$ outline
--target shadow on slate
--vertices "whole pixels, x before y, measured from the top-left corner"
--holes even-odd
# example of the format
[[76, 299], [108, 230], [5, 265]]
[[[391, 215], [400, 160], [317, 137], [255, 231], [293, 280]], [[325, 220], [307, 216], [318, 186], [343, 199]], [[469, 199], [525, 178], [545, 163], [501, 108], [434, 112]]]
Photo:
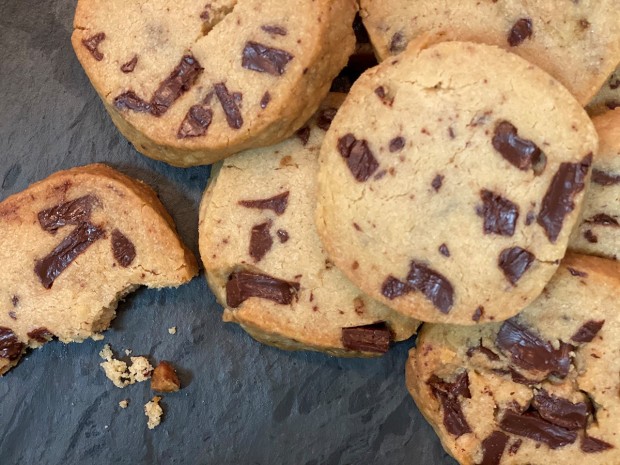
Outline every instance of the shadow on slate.
[[[220, 323], [221, 311], [202, 276], [176, 290], [138, 290], [119, 305], [119, 312], [104, 340], [65, 345], [56, 341], [30, 353], [0, 381], [0, 461], [3, 465], [24, 464], [293, 464], [300, 465], [376, 463], [382, 464], [453, 465], [408, 395], [404, 385], [404, 364], [409, 343], [400, 344], [384, 358], [373, 360], [338, 359], [315, 353], [288, 353], [256, 343], [238, 327]], [[0, 2], [0, 100], [2, 107], [0, 130], [0, 200], [57, 171], [93, 162], [104, 162], [153, 186], [172, 215], [184, 240], [197, 252], [197, 219], [199, 202], [209, 174], [209, 167], [178, 169], [139, 155], [114, 127], [74, 55], [70, 42], [75, 1], [41, 2], [22, 0]], [[162, 425], [149, 432], [142, 407], [153, 395], [146, 382], [118, 390], [103, 374], [98, 353], [106, 342], [121, 356], [127, 348], [154, 361], [171, 360], [179, 369], [184, 386], [181, 391], [163, 396], [165, 415]], [[129, 398], [129, 407], [123, 411], [117, 402]], [[167, 333], [171, 326], [177, 326], [177, 335]]]

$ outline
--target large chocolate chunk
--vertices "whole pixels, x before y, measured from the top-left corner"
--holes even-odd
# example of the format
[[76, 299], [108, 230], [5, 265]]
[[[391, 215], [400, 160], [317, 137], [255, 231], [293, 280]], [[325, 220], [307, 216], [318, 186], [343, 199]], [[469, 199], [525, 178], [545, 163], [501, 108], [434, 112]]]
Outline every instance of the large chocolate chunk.
[[410, 271], [407, 277], [407, 285], [413, 289], [422, 292], [433, 304], [437, 308], [444, 313], [448, 313], [453, 305], [454, 294], [454, 290], [452, 285], [446, 277], [423, 264], [412, 260], [410, 267]]
[[604, 213], [599, 213], [584, 221], [585, 223], [592, 224], [602, 225], [603, 226], [620, 227], [620, 225], [616, 219]]
[[521, 170], [526, 171], [533, 167], [537, 175], [544, 170], [545, 159], [544, 155], [537, 145], [530, 140], [521, 138], [517, 134], [517, 128], [508, 121], [501, 121], [496, 125], [492, 142], [493, 147], [510, 163]]
[[509, 32], [507, 40], [509, 45], [512, 47], [517, 46], [524, 42], [527, 39], [531, 37], [533, 32], [532, 27], [532, 20], [529, 18], [522, 18], [516, 21]]
[[531, 439], [548, 445], [552, 450], [575, 442], [578, 436], [576, 431], [572, 431], [544, 420], [538, 413], [531, 411], [526, 412], [522, 414], [508, 409], [505, 413], [499, 424], [500, 428], [504, 431]]
[[344, 347], [349, 350], [368, 352], [384, 353], [388, 351], [392, 338], [391, 332], [384, 321], [383, 322], [360, 326], [342, 328], [342, 342]]
[[279, 304], [286, 305], [290, 304], [297, 293], [300, 287], [299, 283], [286, 281], [266, 275], [244, 271], [238, 271], [231, 274], [226, 285], [226, 300], [229, 307], [236, 308], [249, 298], [254, 297], [271, 300]]
[[186, 116], [180, 126], [177, 135], [178, 139], [203, 136], [206, 132], [212, 121], [213, 112], [209, 106], [204, 104], [202, 105], [193, 105], [189, 110]]
[[273, 211], [278, 215], [282, 215], [285, 211], [288, 205], [288, 201], [289, 191], [285, 191], [270, 198], [265, 199], [249, 200], [241, 200], [237, 203], [244, 207], [248, 208], [265, 209], [269, 209]]
[[28, 337], [40, 343], [45, 343], [53, 338], [54, 334], [44, 327], [39, 327], [27, 333]]
[[95, 59], [95, 60], [99, 61], [103, 60], [104, 56], [98, 49], [99, 44], [106, 38], [106, 33], [100, 32], [86, 39], [82, 39], [82, 43], [88, 50]]
[[249, 249], [249, 253], [255, 262], [259, 262], [267, 253], [271, 248], [273, 244], [273, 240], [270, 231], [272, 223], [271, 220], [263, 223], [253, 226], [251, 232]]
[[495, 431], [484, 439], [481, 445], [482, 447], [483, 457], [479, 465], [499, 465], [507, 443], [510, 437], [501, 431]]
[[605, 322], [605, 320], [601, 320], [597, 321], [593, 320], [589, 320], [581, 326], [571, 338], [572, 341], [580, 343], [587, 343], [591, 342], [596, 335], [601, 329]]
[[45, 231], [55, 234], [59, 228], [69, 225], [77, 225], [88, 220], [90, 217], [93, 205], [97, 203], [96, 197], [92, 195], [86, 195], [63, 203], [44, 210], [38, 213], [38, 222]]
[[10, 328], [4, 327], [0, 327], [0, 358], [4, 358], [13, 361], [19, 359], [22, 353], [25, 348], [25, 344], [19, 341], [19, 340], [15, 334]]
[[618, 184], [620, 184], [620, 175], [614, 175], [597, 169], [593, 169], [592, 174], [592, 182], [600, 185], [607, 186]]
[[233, 94], [230, 94], [225, 84], [222, 82], [214, 85], [215, 91], [218, 99], [224, 111], [229, 127], [235, 129], [239, 129], [243, 126], [244, 122], [239, 108]]
[[184, 93], [190, 89], [203, 69], [196, 59], [190, 55], [184, 55], [180, 62], [166, 79], [160, 83], [151, 100], [151, 113], [156, 116], [160, 116], [164, 114], [175, 101]]
[[449, 433], [457, 437], [472, 431], [463, 414], [459, 397], [471, 398], [471, 394], [469, 390], [469, 381], [467, 372], [466, 371], [457, 376], [454, 382], [450, 383], [443, 380], [434, 374], [426, 383], [431, 387], [433, 395], [440, 400], [443, 410], [443, 423]]
[[515, 228], [519, 215], [519, 210], [518, 206], [509, 200], [495, 193], [488, 190], [481, 190], [480, 195], [483, 205], [479, 210], [479, 215], [483, 217], [483, 230], [485, 234], [496, 234], [506, 236], [514, 236]]
[[276, 76], [284, 74], [287, 64], [294, 58], [291, 54], [284, 50], [269, 47], [259, 43], [249, 41], [245, 45], [242, 56], [242, 66], [247, 69], [263, 73], [267, 73]]
[[575, 207], [573, 200], [576, 195], [584, 189], [586, 177], [592, 161], [592, 154], [588, 154], [580, 163], [562, 163], [554, 176], [542, 201], [541, 209], [537, 217], [537, 222], [545, 231], [547, 236], [552, 243], [556, 241], [562, 229], [564, 219]]
[[503, 323], [496, 337], [496, 345], [506, 353], [510, 355], [511, 361], [516, 365], [526, 370], [539, 372], [545, 375], [551, 374], [560, 377], [565, 377], [568, 373], [570, 366], [570, 353], [572, 346], [561, 341], [559, 348], [555, 349], [549, 342], [544, 341], [512, 318]]
[[516, 246], [511, 248], [505, 249], [501, 251], [498, 261], [498, 265], [502, 270], [507, 280], [514, 286], [518, 281], [529, 268], [536, 257], [528, 251], [520, 247]]
[[114, 99], [113, 103], [115, 107], [119, 110], [130, 110], [138, 112], [151, 112], [152, 108], [149, 102], [146, 101], [140, 97], [133, 91], [128, 91], [119, 95]]
[[580, 447], [583, 452], [588, 453], [595, 453], [602, 452], [609, 449], [613, 448], [614, 446], [606, 442], [596, 438], [588, 436], [584, 436], [581, 442]]
[[532, 403], [532, 407], [535, 408], [543, 419], [554, 424], [570, 430], [577, 430], [586, 428], [589, 412], [589, 408], [587, 404], [583, 402], [579, 402], [575, 404], [563, 398], [550, 394], [544, 390], [542, 390], [535, 394]]
[[379, 164], [370, 149], [366, 140], [358, 140], [350, 132], [344, 136], [339, 138], [337, 147], [340, 154], [346, 161], [347, 165], [354, 177], [359, 182], [365, 182], [369, 177], [373, 175], [378, 168]]
[[39, 278], [42, 284], [46, 289], [50, 289], [55, 279], [81, 254], [96, 241], [102, 238], [105, 235], [103, 229], [89, 223], [82, 223], [73, 231], [49, 254], [45, 257], [35, 262], [34, 271]]
[[382, 295], [391, 300], [401, 296], [411, 291], [405, 283], [392, 276], [388, 276], [384, 282], [382, 286]]
[[136, 250], [134, 244], [122, 232], [117, 229], [113, 229], [111, 237], [111, 242], [113, 255], [117, 263], [122, 267], [127, 267], [131, 265], [136, 255]]

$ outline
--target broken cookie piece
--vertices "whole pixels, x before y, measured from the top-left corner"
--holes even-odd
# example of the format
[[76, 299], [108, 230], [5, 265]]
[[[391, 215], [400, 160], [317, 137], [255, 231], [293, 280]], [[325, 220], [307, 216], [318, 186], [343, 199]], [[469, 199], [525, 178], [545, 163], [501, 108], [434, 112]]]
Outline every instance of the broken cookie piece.
[[127, 363], [121, 360], [115, 359], [110, 347], [107, 343], [99, 354], [105, 361], [100, 364], [106, 375], [117, 387], [122, 388], [137, 382], [143, 382], [150, 378], [153, 368], [149, 362], [145, 357], [131, 357], [131, 365], [127, 365]]
[[147, 425], [149, 429], [153, 429], [158, 426], [161, 422], [161, 418], [163, 414], [163, 410], [159, 403], [162, 398], [158, 396], [154, 396], [151, 401], [147, 402], [144, 407], [145, 414], [147, 417]]

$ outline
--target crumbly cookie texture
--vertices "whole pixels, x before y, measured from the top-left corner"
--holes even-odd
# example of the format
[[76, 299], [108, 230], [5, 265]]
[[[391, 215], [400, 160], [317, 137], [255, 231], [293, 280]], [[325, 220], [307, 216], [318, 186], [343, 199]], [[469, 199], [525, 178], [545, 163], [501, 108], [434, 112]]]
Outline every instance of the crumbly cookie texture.
[[109, 344], [106, 344], [99, 354], [105, 361], [100, 364], [106, 375], [113, 383], [117, 388], [123, 388], [137, 382], [142, 382], [150, 379], [153, 372], [153, 368], [147, 358], [141, 356], [137, 357], [131, 357], [131, 365], [128, 366], [126, 362], [115, 358]]
[[386, 59], [403, 51], [409, 42], [424, 34], [432, 43], [449, 40], [468, 41], [497, 45], [517, 54], [546, 71], [567, 87], [582, 105], [587, 105], [620, 61], [620, 11], [615, 0], [563, 0], [552, 2], [545, 0], [510, 0], [488, 1], [462, 0], [445, 3], [434, 0], [361, 0], [361, 14], [379, 58]]
[[418, 322], [402, 316], [369, 298], [351, 284], [327, 258], [315, 229], [314, 216], [318, 152], [325, 133], [344, 95], [331, 94], [319, 111], [294, 137], [271, 147], [244, 152], [226, 160], [215, 168], [201, 204], [199, 226], [199, 246], [209, 285], [224, 308], [224, 320], [238, 323], [253, 337], [259, 341], [289, 350], [304, 349], [318, 350], [341, 356], [364, 356], [379, 355], [388, 349], [391, 341], [406, 339], [415, 332]]
[[181, 285], [197, 274], [197, 262], [176, 233], [174, 224], [153, 190], [141, 182], [128, 177], [105, 165], [93, 164], [57, 173], [0, 202], [0, 257], [0, 310], [0, 375], [16, 364], [27, 347], [37, 348], [55, 336], [64, 342], [80, 341], [93, 337], [108, 327], [120, 299], [140, 285], [156, 288]]
[[124, 399], [119, 402], [119, 407], [123, 409], [126, 409], [128, 407], [129, 403], [129, 399]]
[[620, 65], [609, 77], [598, 92], [589, 103], [586, 108], [590, 115], [598, 115], [617, 108], [620, 107]]
[[585, 111], [566, 89], [546, 73], [517, 56], [494, 46], [460, 42], [444, 42], [421, 50], [414, 44], [399, 56], [386, 60], [360, 77], [334, 119], [321, 148], [317, 216], [317, 228], [329, 257], [361, 291], [408, 316], [425, 321], [468, 325], [510, 318], [535, 299], [552, 275], [564, 253], [587, 186], [592, 156], [597, 151], [597, 134]]
[[161, 397], [157, 396], [154, 396], [151, 401], [147, 402], [144, 407], [145, 414], [147, 417], [147, 425], [149, 429], [153, 429], [158, 426], [161, 422], [161, 418], [163, 414], [163, 410], [160, 404]]
[[617, 262], [595, 257], [568, 254], [539, 298], [519, 315], [504, 322], [473, 327], [457, 327], [445, 325], [424, 325], [406, 366], [407, 386], [417, 405], [438, 434], [445, 449], [463, 465], [549, 465], [575, 463], [607, 465], [620, 463], [620, 442], [618, 427], [620, 411], [620, 345], [617, 340], [620, 329], [620, 307], [617, 296], [620, 289], [620, 266]]
[[620, 256], [620, 108], [595, 116], [592, 120], [598, 132], [600, 141], [599, 148], [594, 159], [592, 173], [592, 181], [586, 194], [581, 215], [571, 235], [569, 248], [577, 252], [605, 257], [617, 260]]
[[168, 0], [137, 1], [109, 0], [78, 0], [72, 42], [76, 54], [117, 127], [142, 154], [178, 166], [207, 165], [244, 149], [268, 145], [288, 137], [312, 115], [328, 91], [332, 80], [346, 64], [355, 44], [352, 22], [357, 8], [355, 0], [224, 0], [208, 3], [183, 0], [173, 3]]

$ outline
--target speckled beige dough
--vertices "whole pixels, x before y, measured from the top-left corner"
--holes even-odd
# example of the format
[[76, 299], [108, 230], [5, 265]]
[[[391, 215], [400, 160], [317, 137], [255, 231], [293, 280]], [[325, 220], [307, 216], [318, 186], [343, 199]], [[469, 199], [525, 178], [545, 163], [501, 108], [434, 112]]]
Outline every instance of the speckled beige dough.
[[[156, 288], [178, 286], [190, 280], [198, 273], [196, 260], [177, 235], [173, 222], [151, 188], [104, 165], [94, 164], [59, 172], [4, 200], [0, 205], [0, 255], [0, 374], [16, 364], [26, 347], [38, 347], [53, 335], [65, 342], [81, 341], [106, 329], [113, 318], [119, 299], [140, 285]], [[45, 231], [38, 221], [38, 214], [43, 210], [89, 195], [95, 197], [89, 222], [104, 231], [104, 236], [94, 241], [58, 275], [48, 290], [35, 272], [35, 263], [49, 254], [78, 227], [73, 223], [58, 228], [55, 233]], [[111, 244], [114, 230], [120, 231], [134, 245], [135, 257], [127, 266], [122, 266], [115, 258]], [[28, 334], [37, 329], [48, 331], [38, 338]]]
[[612, 110], [620, 106], [620, 66], [610, 75], [598, 92], [588, 104], [586, 108], [589, 114], [593, 116]]
[[[416, 348], [411, 349], [406, 367], [407, 386], [417, 405], [438, 434], [445, 449], [463, 465], [480, 464], [483, 456], [481, 442], [494, 431], [501, 431], [499, 423], [507, 408], [528, 408], [535, 393], [543, 389], [557, 397], [561, 397], [573, 403], [584, 402], [592, 404], [596, 416], [590, 415], [586, 429], [587, 435], [606, 442], [614, 447], [603, 452], [585, 453], [580, 448], [585, 434], [581, 429], [575, 442], [556, 449], [522, 436], [506, 433], [510, 437], [499, 462], [487, 461], [487, 465], [551, 465], [581, 463], [589, 465], [608, 465], [620, 463], [620, 431], [617, 426], [620, 415], [620, 344], [617, 339], [620, 329], [620, 306], [617, 298], [620, 287], [620, 268], [617, 262], [599, 258], [568, 254], [541, 296], [516, 317], [516, 321], [557, 348], [561, 340], [572, 345], [570, 370], [565, 378], [550, 376], [531, 386], [514, 382], [510, 375], [497, 372], [511, 368], [520, 370], [495, 343], [501, 324], [492, 324], [466, 328], [443, 325], [424, 325], [419, 334]], [[466, 370], [468, 374], [471, 398], [457, 397], [471, 431], [457, 438], [448, 432], [443, 422], [444, 409], [427, 383], [433, 374], [450, 382]], [[589, 320], [605, 322], [591, 342], [576, 343], [571, 338]], [[467, 356], [468, 350], [481, 345], [496, 354], [498, 360], [492, 361], [479, 350]], [[523, 442], [515, 454], [511, 449], [519, 439]], [[534, 373], [521, 370], [520, 374], [531, 378]]]
[[[407, 316], [430, 322], [470, 324], [502, 320], [514, 315], [536, 298], [552, 275], [565, 252], [571, 228], [576, 221], [588, 176], [582, 178], [582, 188], [567, 202], [575, 207], [564, 217], [554, 241], [536, 219], [542, 209], [542, 203], [559, 170], [566, 166], [582, 166], [587, 175], [587, 157], [597, 149], [597, 134], [585, 111], [556, 80], [521, 58], [494, 46], [457, 42], [444, 42], [420, 51], [414, 47], [368, 71], [356, 82], [327, 134], [321, 149], [317, 217], [318, 232], [332, 261], [364, 292]], [[453, 306], [441, 308], [421, 290], [390, 298], [384, 287], [390, 278], [404, 282], [414, 261], [442, 275], [453, 288]], [[501, 120], [516, 126], [519, 136], [535, 143], [545, 155], [546, 165], [540, 174], [515, 167], [493, 146], [492, 140]], [[519, 208], [513, 234], [484, 233], [482, 190], [502, 196]], [[366, 144], [378, 164], [365, 182], [357, 180], [338, 146], [348, 133]], [[498, 265], [502, 252], [515, 247], [522, 248], [537, 257], [513, 286]], [[429, 294], [443, 287], [428, 281]], [[389, 149], [398, 137], [402, 148]], [[449, 254], [441, 253], [443, 244]]]
[[[224, 0], [208, 2], [157, 0], [153, 1], [95, 0], [78, 0], [72, 43], [77, 56], [117, 127], [144, 155], [178, 166], [207, 165], [244, 149], [268, 145], [288, 137], [310, 117], [327, 93], [332, 80], [346, 63], [355, 45], [352, 23], [357, 8], [354, 0], [305, 0], [290, 2], [255, 0]], [[203, 70], [162, 116], [119, 108], [113, 103], [119, 95], [131, 90], [148, 103], [161, 84], [187, 54], [194, 57]], [[281, 72], [262, 72], [241, 66], [243, 51], [249, 41], [288, 53], [292, 58], [281, 66]], [[203, 134], [179, 139], [178, 132], [191, 107], [201, 105], [212, 112], [212, 121]], [[243, 120], [242, 125], [230, 125], [213, 86], [224, 83], [230, 95], [238, 92], [236, 104]], [[93, 53], [82, 42], [101, 33], [106, 34]], [[135, 56], [137, 60], [131, 72], [121, 72], [121, 66], [131, 63]]]
[[[553, 76], [570, 90], [583, 106], [590, 101], [620, 61], [620, 11], [615, 0], [527, 0], [465, 0], [453, 1], [421, 0], [361, 0], [361, 15], [379, 57], [385, 59], [402, 51], [410, 40], [424, 34], [433, 42], [452, 40], [479, 42], [503, 47], [537, 65]], [[522, 19], [530, 19], [532, 34], [517, 45], [511, 46], [508, 38], [515, 23]]]
[[[200, 251], [209, 285], [224, 308], [224, 320], [240, 324], [251, 336], [262, 342], [289, 350], [309, 349], [318, 350], [339, 356], [368, 356], [373, 354], [348, 350], [342, 345], [341, 328], [386, 321], [392, 332], [395, 340], [407, 339], [415, 332], [419, 322], [400, 315], [366, 296], [349, 282], [328, 260], [318, 238], [313, 221], [318, 164], [317, 156], [325, 131], [316, 126], [316, 115], [308, 125], [309, 132], [306, 145], [297, 135], [275, 146], [245, 152], [229, 158], [216, 166], [200, 207], [199, 239]], [[290, 305], [281, 305], [270, 300], [252, 297], [236, 308], [227, 307], [225, 287], [230, 273], [238, 270], [246, 270], [300, 283], [300, 291]], [[269, 231], [274, 243], [266, 254], [258, 260], [249, 255], [251, 230], [253, 225], [272, 221]], [[284, 192], [289, 192], [286, 209], [280, 216], [269, 210], [247, 208], [238, 204], [241, 200], [270, 198]], [[331, 94], [323, 104], [320, 113], [327, 108], [336, 109], [343, 99], [343, 95]], [[281, 243], [276, 231], [286, 231], [289, 239]]]

